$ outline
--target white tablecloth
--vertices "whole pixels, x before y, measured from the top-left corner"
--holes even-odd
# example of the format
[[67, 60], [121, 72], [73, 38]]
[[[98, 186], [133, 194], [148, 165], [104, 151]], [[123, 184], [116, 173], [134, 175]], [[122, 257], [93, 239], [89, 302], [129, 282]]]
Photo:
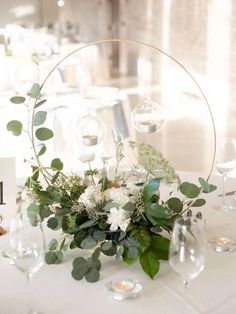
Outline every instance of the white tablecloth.
[[[100, 313], [104, 314], [117, 313], [141, 314], [145, 313], [180, 314], [183, 305], [182, 300], [183, 288], [179, 277], [171, 269], [168, 262], [162, 262], [160, 272], [154, 280], [150, 280], [141, 270], [138, 264], [129, 266], [111, 258], [104, 257], [103, 262], [100, 281], [91, 285], [85, 281], [76, 281], [71, 277], [72, 263], [72, 257], [77, 255], [82, 256], [87, 253], [82, 251], [74, 250], [66, 256], [65, 261], [59, 265], [46, 265], [33, 277], [34, 301], [36, 307], [43, 312], [53, 314]], [[205, 269], [200, 276], [189, 284], [188, 291], [188, 308], [186, 313], [190, 314], [201, 313], [227, 314], [236, 312], [236, 253], [217, 253], [213, 251], [209, 244], [207, 252]], [[0, 256], [0, 274], [1, 278], [0, 297], [0, 314], [11, 314], [24, 313], [27, 306], [27, 287], [25, 275], [19, 272], [15, 267], [8, 264], [8, 259]], [[236, 238], [236, 212], [222, 213], [213, 209], [213, 204], [220, 201], [217, 196], [220, 192], [220, 188], [216, 192], [206, 195], [207, 204], [202, 211], [206, 220], [206, 229], [208, 238], [216, 234], [223, 233]], [[113, 300], [106, 287], [109, 280], [131, 278], [137, 279], [143, 284], [143, 294], [136, 299], [128, 300], [121, 302]], [[228, 191], [236, 188], [236, 179], [230, 179], [225, 187]], [[8, 247], [8, 237], [0, 237], [0, 248]], [[213, 177], [212, 181], [221, 187], [220, 177]], [[198, 176], [193, 174], [185, 176], [189, 179]]]

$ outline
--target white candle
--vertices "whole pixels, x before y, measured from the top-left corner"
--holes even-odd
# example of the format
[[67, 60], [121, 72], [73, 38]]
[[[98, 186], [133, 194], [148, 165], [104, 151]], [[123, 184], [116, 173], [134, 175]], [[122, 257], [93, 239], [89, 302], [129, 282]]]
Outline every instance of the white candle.
[[140, 123], [140, 130], [145, 133], [152, 133], [156, 132], [157, 128], [157, 126], [155, 122], [150, 120], [146, 120], [148, 121], [144, 121]]
[[98, 143], [98, 136], [94, 135], [84, 135], [83, 138], [83, 145], [87, 146], [91, 146], [99, 144]]
[[122, 281], [118, 281], [114, 283], [113, 289], [118, 292], [123, 293], [128, 293], [133, 290], [134, 286], [134, 285], [131, 281], [123, 280]]
[[221, 252], [230, 251], [231, 247], [231, 241], [228, 237], [222, 236], [220, 236], [218, 237], [213, 240], [213, 244], [215, 249], [217, 252]]

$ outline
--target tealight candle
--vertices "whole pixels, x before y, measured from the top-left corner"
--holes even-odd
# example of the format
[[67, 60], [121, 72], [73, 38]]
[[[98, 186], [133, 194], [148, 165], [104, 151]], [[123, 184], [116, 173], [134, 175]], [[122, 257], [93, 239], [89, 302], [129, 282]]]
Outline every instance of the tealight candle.
[[157, 131], [157, 125], [154, 121], [150, 120], [146, 120], [148, 121], [142, 121], [140, 124], [140, 131], [146, 133], [153, 133]]
[[215, 251], [220, 252], [226, 252], [231, 250], [231, 239], [225, 236], [218, 236], [217, 238], [213, 239], [212, 243], [215, 250]]
[[142, 285], [136, 280], [131, 280], [127, 279], [125, 280], [116, 281], [112, 282], [112, 281], [108, 283], [107, 287], [112, 293], [113, 298], [117, 300], [121, 301], [125, 299], [134, 298], [141, 294], [142, 289]]
[[99, 144], [98, 143], [98, 136], [94, 135], [84, 135], [83, 138], [83, 145], [87, 146], [91, 146]]
[[115, 291], [123, 293], [122, 292], [126, 293], [124, 292], [128, 292], [130, 291], [134, 288], [134, 284], [130, 281], [122, 280], [123, 281], [118, 281], [114, 283], [113, 288]]

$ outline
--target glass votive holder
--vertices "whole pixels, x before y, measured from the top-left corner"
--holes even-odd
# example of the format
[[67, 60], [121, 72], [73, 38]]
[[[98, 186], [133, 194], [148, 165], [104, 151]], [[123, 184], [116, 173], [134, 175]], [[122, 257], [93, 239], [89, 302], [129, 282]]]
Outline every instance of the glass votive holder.
[[126, 299], [135, 298], [141, 294], [142, 290], [142, 285], [136, 280], [126, 279], [122, 279], [124, 280], [120, 280], [110, 281], [107, 285], [108, 290], [111, 291], [112, 295], [112, 297], [116, 300], [117, 300], [121, 301]]
[[220, 235], [216, 237], [211, 239], [210, 242], [212, 247], [214, 251], [221, 253], [222, 252], [228, 252], [232, 251], [233, 245], [232, 239], [227, 236]]

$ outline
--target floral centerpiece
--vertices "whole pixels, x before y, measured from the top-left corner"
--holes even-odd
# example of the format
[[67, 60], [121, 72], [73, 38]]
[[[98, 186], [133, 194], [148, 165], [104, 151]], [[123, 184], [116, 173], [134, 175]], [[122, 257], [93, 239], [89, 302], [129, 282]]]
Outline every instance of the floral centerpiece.
[[[84, 155], [80, 156], [81, 161], [88, 163], [88, 170], [83, 174], [66, 175], [63, 171], [63, 162], [58, 158], [53, 159], [50, 166], [45, 167], [41, 162], [40, 158], [46, 151], [45, 141], [50, 140], [53, 136], [53, 131], [43, 126], [47, 116], [47, 112], [39, 109], [47, 101], [42, 98], [40, 84], [34, 84], [26, 97], [20, 96], [11, 97], [11, 103], [18, 105], [23, 104], [29, 117], [26, 127], [18, 120], [11, 120], [7, 125], [7, 129], [17, 136], [21, 135], [22, 131], [27, 133], [31, 144], [33, 153], [32, 174], [25, 183], [25, 189], [21, 195], [21, 199], [29, 197], [31, 201], [27, 209], [28, 216], [33, 226], [37, 224], [38, 214], [42, 220], [47, 219], [47, 227], [53, 230], [62, 230], [62, 235], [50, 241], [45, 256], [46, 264], [57, 264], [62, 262], [64, 254], [71, 249], [86, 249], [93, 250], [91, 257], [84, 259], [82, 250], [78, 250], [78, 256], [74, 259], [71, 273], [74, 279], [79, 280], [84, 278], [91, 283], [99, 280], [101, 264], [99, 255], [114, 256], [130, 265], [138, 261], [145, 273], [152, 278], [159, 272], [160, 260], [168, 260], [169, 236], [173, 227], [174, 220], [182, 215], [191, 207], [199, 207], [205, 205], [205, 200], [199, 197], [201, 192], [208, 193], [215, 190], [215, 186], [209, 184], [203, 178], [199, 178], [199, 185], [181, 181], [173, 168], [162, 154], [149, 145], [130, 141], [128, 145], [134, 150], [137, 158], [137, 164], [132, 166], [129, 172], [120, 170], [120, 165], [125, 153], [124, 141], [116, 140], [116, 161], [113, 171], [108, 171], [107, 163], [104, 158], [102, 169], [93, 169], [91, 165], [94, 158], [93, 154]], [[160, 192], [160, 185], [164, 182], [171, 185], [169, 196], [166, 200], [162, 199]], [[35, 144], [36, 137], [40, 144]], [[27, 101], [27, 97], [32, 101]]]

